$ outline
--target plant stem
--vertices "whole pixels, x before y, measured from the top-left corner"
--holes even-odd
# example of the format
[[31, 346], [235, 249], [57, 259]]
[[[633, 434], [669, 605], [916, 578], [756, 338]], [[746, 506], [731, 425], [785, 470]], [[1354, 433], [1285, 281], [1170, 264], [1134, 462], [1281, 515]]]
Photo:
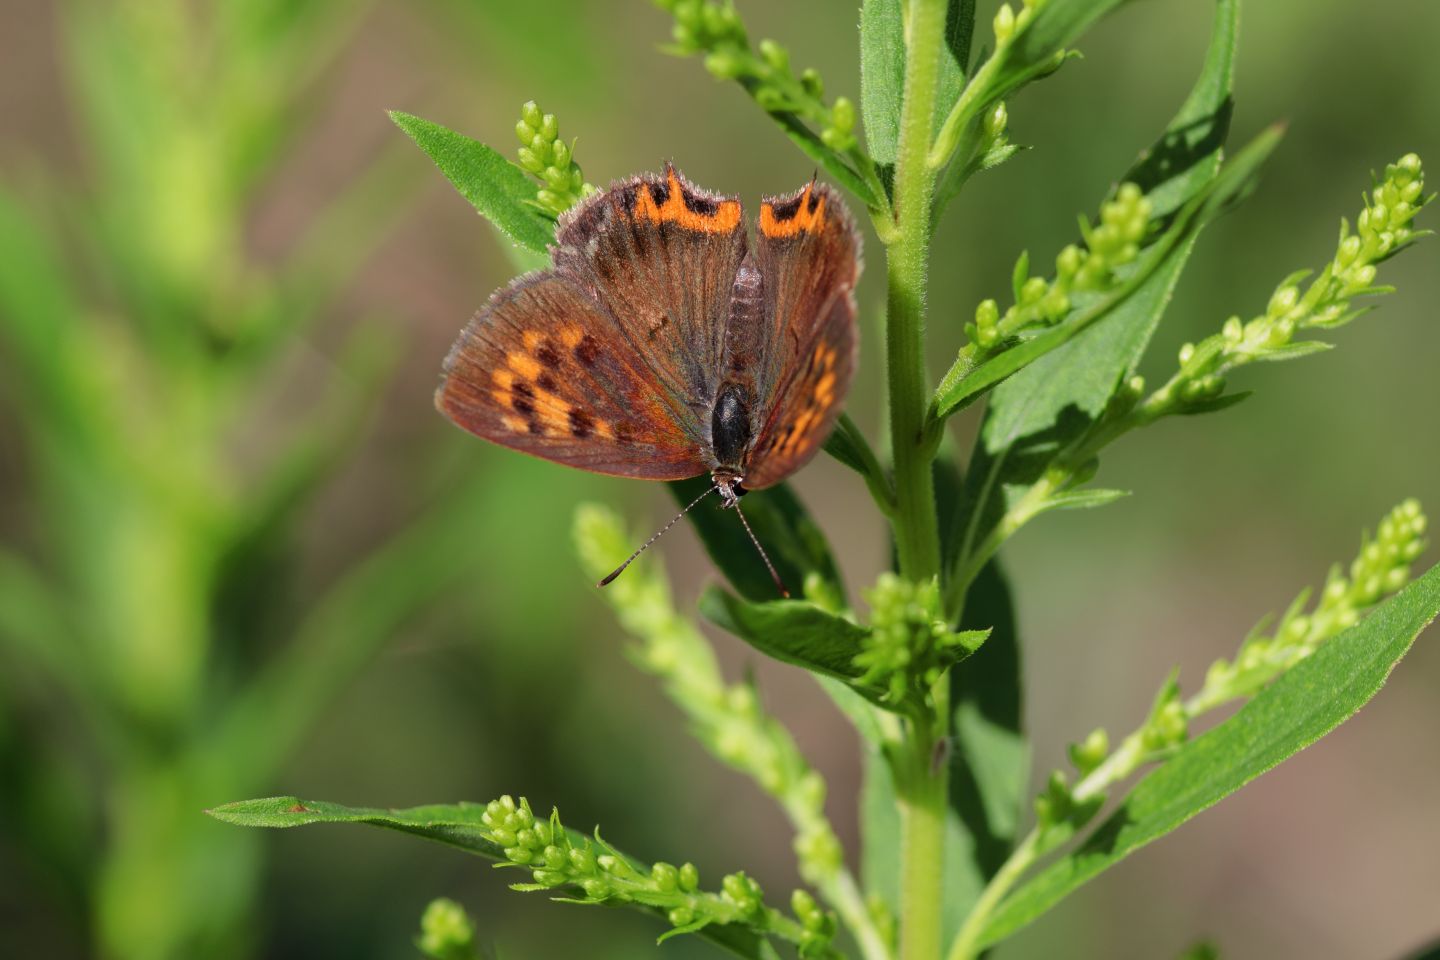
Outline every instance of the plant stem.
[[[894, 181], [894, 227], [887, 245], [887, 354], [892, 450], [895, 473], [895, 508], [892, 521], [900, 574], [915, 582], [925, 582], [940, 572], [938, 524], [931, 469], [931, 447], [924, 435], [928, 396], [924, 358], [924, 315], [935, 173], [927, 164], [934, 119], [940, 50], [947, 14], [947, 0], [912, 0], [901, 122]], [[943, 681], [937, 685], [934, 716], [910, 725], [902, 763], [905, 775], [898, 778], [902, 827], [901, 850], [901, 960], [935, 960], [941, 955], [944, 827], [947, 799], [945, 771], [932, 763], [933, 745], [947, 734], [948, 700]]]
[[977, 957], [982, 946], [980, 938], [991, 915], [1012, 887], [1039, 856], [1039, 831], [1032, 830], [1015, 849], [986, 887], [970, 913], [955, 940], [947, 956], [947, 960], [972, 960]]
[[938, 528], [931, 469], [923, 434], [927, 399], [924, 357], [924, 315], [930, 240], [930, 205], [935, 175], [926, 166], [938, 79], [939, 45], [945, 24], [945, 0], [915, 0], [912, 11], [912, 42], [907, 62], [901, 132], [894, 179], [896, 225], [893, 241], [887, 249], [887, 368], [895, 481], [896, 511], [893, 523], [900, 573], [918, 582], [936, 575], [939, 570]]
[[919, 751], [923, 738], [916, 736], [913, 774], [901, 795], [901, 879], [900, 960], [937, 960], [941, 952], [943, 894], [944, 890], [943, 861], [945, 820], [947, 804], [947, 782], [942, 764], [940, 771], [932, 771], [928, 750]]

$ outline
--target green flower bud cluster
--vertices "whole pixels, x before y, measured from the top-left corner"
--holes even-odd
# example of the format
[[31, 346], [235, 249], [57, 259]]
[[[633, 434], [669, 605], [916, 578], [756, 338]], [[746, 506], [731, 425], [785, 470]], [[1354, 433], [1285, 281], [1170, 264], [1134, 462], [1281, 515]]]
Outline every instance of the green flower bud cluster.
[[724, 876], [720, 893], [701, 891], [699, 870], [690, 862], [677, 866], [661, 861], [648, 868], [633, 862], [605, 841], [597, 831], [593, 838], [572, 838], [554, 809], [547, 821], [537, 818], [527, 800], [506, 795], [487, 803], [481, 817], [483, 837], [503, 848], [506, 866], [528, 869], [534, 882], [513, 884], [512, 889], [523, 891], [550, 890], [564, 886], [575, 891], [578, 903], [630, 902], [649, 907], [664, 915], [673, 928], [666, 936], [697, 931], [711, 924], [739, 923], [763, 933], [771, 933], [811, 951], [807, 956], [828, 956], [830, 939], [818, 936], [825, 928], [809, 912], [792, 920], [764, 904], [762, 887], [742, 871]]
[[1063, 826], [1072, 831], [1081, 827], [1093, 817], [1103, 802], [1105, 789], [1111, 784], [1128, 776], [1145, 763], [1161, 760], [1186, 741], [1188, 734], [1188, 715], [1182, 700], [1176, 675], [1172, 675], [1157, 696], [1143, 725], [1127, 736], [1112, 753], [1107, 732], [1097, 728], [1079, 743], [1070, 745], [1068, 754], [1079, 778], [1072, 786], [1063, 771], [1054, 771], [1045, 790], [1036, 800], [1037, 827], [1047, 838], [1047, 846], [1062, 841], [1067, 834], [1055, 835], [1055, 828]]
[[853, 663], [863, 674], [855, 683], [883, 691], [884, 700], [894, 705], [924, 707], [931, 689], [949, 667], [975, 649], [977, 638], [975, 634], [953, 633], [943, 617], [938, 578], [917, 584], [888, 572], [881, 575], [875, 586], [865, 594], [871, 609], [871, 629]]
[[744, 25], [731, 2], [712, 0], [656, 0], [656, 5], [670, 13], [674, 19], [672, 52], [681, 55], [703, 55], [706, 69], [718, 79], [740, 81], [763, 109], [773, 114], [795, 114], [818, 128], [820, 139], [833, 151], [844, 153], [858, 148], [855, 136], [856, 112], [853, 102], [841, 96], [828, 106], [824, 100], [824, 85], [818, 72], [808, 67], [797, 76], [793, 72], [787, 50], [777, 42], [764, 38], [752, 51]]
[[1104, 293], [1116, 284], [1115, 270], [1135, 260], [1149, 227], [1152, 205], [1136, 184], [1126, 183], [1102, 206], [1099, 223], [1093, 226], [1082, 217], [1080, 227], [1085, 246], [1068, 245], [1056, 256], [1054, 281], [1028, 276], [1029, 260], [1025, 253], [1017, 262], [1013, 279], [1014, 304], [1002, 315], [996, 301], [988, 298], [977, 307], [974, 321], [964, 328], [969, 339], [981, 350], [990, 350], [1029, 327], [1057, 323], [1071, 310], [1074, 293]]
[[534, 203], [549, 215], [558, 217], [581, 198], [596, 191], [593, 186], [585, 182], [581, 168], [573, 158], [573, 146], [559, 139], [558, 121], [554, 114], [544, 114], [533, 100], [522, 105], [520, 118], [514, 130], [521, 145], [518, 151], [518, 165], [539, 180], [541, 185]]
[[1228, 319], [1220, 332], [1198, 343], [1186, 343], [1179, 352], [1179, 370], [1169, 382], [1147, 401], [1141, 411], [1148, 420], [1216, 399], [1224, 391], [1224, 375], [1231, 369], [1255, 361], [1285, 360], [1327, 348], [1318, 341], [1294, 341], [1298, 331], [1341, 327], [1365, 311], [1351, 308], [1353, 298], [1390, 292], [1389, 288], [1375, 285], [1377, 264], [1429, 232], [1413, 230], [1411, 220], [1433, 198], [1425, 196], [1421, 158], [1412, 152], [1386, 168], [1385, 178], [1372, 189], [1352, 234], [1348, 221], [1342, 220], [1337, 253], [1302, 292], [1301, 285], [1312, 273], [1301, 270], [1284, 279], [1276, 288], [1264, 312], [1246, 322], [1236, 315]]
[[415, 946], [426, 956], [435, 960], [478, 960], [480, 955], [475, 940], [475, 931], [473, 923], [460, 905], [448, 898], [437, 898], [428, 905], [421, 918], [421, 930]]
[[823, 957], [830, 953], [832, 944], [837, 931], [836, 917], [834, 913], [823, 909], [808, 892], [802, 889], [797, 889], [792, 892], [791, 911], [804, 929], [798, 952], [801, 957]]
[[[668, 696], [687, 714], [693, 734], [718, 758], [748, 776], [780, 802], [796, 832], [793, 843], [801, 876], [841, 911], [851, 929], [870, 925], [847, 870], [842, 846], [825, 812], [826, 785], [822, 776], [810, 766], [787, 730], [765, 711], [752, 684], [726, 684], [707, 638], [689, 620], [677, 612], [663, 574], [643, 558], [605, 590], [603, 597], [616, 612], [624, 629], [639, 641], [631, 653], [638, 666], [660, 677]], [[592, 505], [577, 510], [574, 531], [581, 562], [591, 576], [601, 577], [627, 556], [633, 539], [613, 512]]]
[[1070, 746], [1070, 757], [1080, 776], [1067, 801], [1059, 797], [1065, 778], [1057, 776], [1036, 804], [1051, 820], [1041, 822], [1052, 826], [1063, 821], [1062, 812], [1074, 822], [1077, 810], [1084, 814], [1111, 784], [1123, 780], [1145, 764], [1163, 759], [1186, 740], [1190, 721], [1234, 699], [1251, 696], [1330, 638], [1357, 622], [1366, 609], [1403, 587], [1425, 546], [1426, 519], [1417, 500], [1406, 500], [1382, 519], [1374, 538], [1363, 537], [1361, 550], [1344, 577], [1338, 566], [1332, 569], [1313, 611], [1306, 613], [1310, 592], [1303, 591], [1268, 635], [1253, 630], [1233, 661], [1217, 660], [1208, 670], [1202, 689], [1189, 699], [1182, 699], [1175, 673], [1161, 689], [1143, 726], [1128, 735], [1112, 753], [1103, 729], [1094, 731], [1080, 744]]
[[1247, 638], [1233, 661], [1219, 659], [1209, 668], [1203, 689], [1185, 705], [1192, 716], [1236, 698], [1252, 695], [1282, 672], [1314, 651], [1320, 644], [1358, 622], [1365, 610], [1403, 587], [1410, 579], [1412, 565], [1424, 551], [1427, 520], [1418, 501], [1410, 498], [1396, 507], [1381, 521], [1373, 539], [1367, 535], [1346, 576], [1338, 565], [1331, 570], [1312, 611], [1305, 613], [1311, 592], [1302, 592], [1267, 636], [1258, 629]]
[[[780, 799], [796, 829], [795, 848], [803, 877], [819, 886], [843, 866], [843, 850], [824, 812], [826, 789], [823, 777], [809, 766], [790, 734], [764, 710], [753, 685], [725, 683], [708, 641], [689, 620], [676, 611], [663, 575], [642, 561], [607, 588], [606, 599], [611, 601], [625, 629], [641, 641], [631, 655], [642, 668], [660, 677], [670, 698], [688, 714], [693, 732], [720, 760], [753, 778], [762, 789]], [[628, 553], [629, 540], [617, 518], [599, 508], [586, 507], [576, 514], [576, 541], [588, 571], [597, 577], [610, 570]]]

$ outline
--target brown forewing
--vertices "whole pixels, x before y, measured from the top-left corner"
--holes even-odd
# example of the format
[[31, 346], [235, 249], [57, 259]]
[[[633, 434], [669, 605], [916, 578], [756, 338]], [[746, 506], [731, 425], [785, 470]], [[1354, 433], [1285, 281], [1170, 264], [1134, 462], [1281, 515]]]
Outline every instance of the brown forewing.
[[585, 284], [617, 322], [619, 341], [658, 383], [691, 412], [690, 427], [703, 437], [717, 389], [733, 281], [746, 249], [745, 225], [740, 201], [700, 190], [668, 164], [662, 175], [644, 175], [621, 181], [581, 204], [561, 219], [554, 260], [558, 271]]
[[579, 282], [549, 270], [522, 277], [500, 292], [469, 323], [446, 358], [444, 379], [436, 395], [436, 406], [456, 424], [484, 439], [556, 462], [599, 473], [659, 480], [684, 479], [704, 472], [694, 425], [620, 334], [621, 323]]
[[836, 191], [814, 182], [790, 196], [766, 199], [762, 204], [753, 261], [761, 276], [763, 308], [758, 311], [759, 330], [750, 336], [731, 334], [727, 368], [750, 366], [758, 402], [754, 408], [759, 419], [746, 473], [746, 488], [759, 489], [775, 484], [801, 467], [815, 455], [833, 427], [855, 370], [857, 345], [854, 292], [860, 269], [860, 242], [854, 223]]

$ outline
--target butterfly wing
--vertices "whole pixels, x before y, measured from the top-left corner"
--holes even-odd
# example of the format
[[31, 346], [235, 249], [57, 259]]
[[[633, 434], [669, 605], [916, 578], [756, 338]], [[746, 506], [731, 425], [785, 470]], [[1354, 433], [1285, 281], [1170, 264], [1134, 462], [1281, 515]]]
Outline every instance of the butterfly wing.
[[738, 328], [729, 331], [725, 369], [749, 371], [758, 419], [745, 477], [746, 489], [762, 489], [779, 482], [812, 459], [832, 429], [855, 370], [857, 345], [854, 292], [860, 269], [860, 240], [852, 219], [835, 190], [813, 182], [789, 197], [768, 198], [762, 203], [756, 249], [751, 261], [759, 276], [760, 308], [745, 318], [737, 311]]
[[704, 472], [695, 419], [655, 379], [653, 373], [622, 338], [618, 321], [580, 282], [554, 271], [543, 271], [522, 277], [500, 292], [467, 325], [445, 361], [443, 381], [436, 394], [436, 406], [457, 425], [482, 438], [545, 459], [599, 473], [657, 480], [685, 479]]
[[616, 323], [616, 347], [628, 351], [636, 364], [691, 414], [683, 418], [699, 440], [706, 443], [710, 413], [716, 396], [733, 284], [747, 247], [743, 214], [739, 200], [712, 194], [693, 186], [669, 164], [662, 175], [645, 175], [618, 182], [599, 195], [587, 199], [560, 220], [555, 257], [557, 271], [587, 287]]

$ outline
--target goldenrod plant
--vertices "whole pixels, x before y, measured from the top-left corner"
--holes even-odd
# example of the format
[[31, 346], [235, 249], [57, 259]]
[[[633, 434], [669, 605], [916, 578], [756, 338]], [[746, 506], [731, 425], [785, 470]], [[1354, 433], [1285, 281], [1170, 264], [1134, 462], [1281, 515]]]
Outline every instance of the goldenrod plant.
[[[628, 906], [651, 916], [661, 940], [685, 934], [754, 960], [786, 955], [894, 960], [972, 960], [1034, 921], [1078, 888], [1326, 734], [1370, 700], [1440, 606], [1440, 568], [1417, 575], [1427, 524], [1419, 503], [1406, 499], [1363, 539], [1358, 557], [1255, 631], [1198, 682], [1172, 673], [1131, 733], [1077, 735], [1066, 767], [1033, 786], [1018, 703], [1023, 689], [1011, 592], [1044, 587], [1007, 581], [1000, 553], [1017, 533], [1050, 511], [1105, 507], [1125, 493], [1093, 485], [1111, 444], [1161, 420], [1227, 411], [1246, 397], [1229, 380], [1252, 362], [1297, 359], [1327, 349], [1315, 336], [1358, 318], [1363, 301], [1381, 294], [1384, 262], [1419, 241], [1427, 195], [1421, 159], [1409, 153], [1381, 167], [1328, 264], [1286, 276], [1251, 318], [1216, 319], [1218, 333], [1180, 349], [1176, 374], [1152, 389], [1137, 371], [1203, 230], [1250, 195], [1286, 131], [1271, 125], [1247, 143], [1227, 147], [1239, 0], [1218, 0], [1202, 73], [1170, 124], [1102, 194], [1098, 212], [1043, 270], [1020, 254], [1004, 292], [973, 307], [936, 301], [929, 288], [936, 226], [959, 194], [1020, 153], [1009, 134], [1020, 89], [1066, 70], [1087, 30], [1124, 0], [1024, 0], [980, 24], [970, 0], [865, 0], [860, 10], [860, 103], [831, 93], [816, 70], [797, 68], [780, 42], [752, 39], [737, 6], [718, 0], [660, 0], [672, 27], [668, 52], [697, 58], [714, 78], [734, 83], [870, 217], [887, 295], [882, 318], [888, 432], [880, 450], [844, 418], [825, 449], [857, 474], [890, 528], [893, 566], [853, 604], [818, 520], [787, 485], [747, 496], [746, 515], [796, 597], [782, 599], [732, 516], [699, 510], [691, 518], [722, 580], [701, 596], [699, 614], [767, 656], [810, 672], [859, 733], [866, 760], [860, 851], [845, 851], [825, 809], [826, 783], [749, 683], [727, 680], [691, 614], [677, 606], [653, 550], [602, 594], [630, 636], [636, 665], [657, 678], [704, 748], [776, 801], [788, 819], [801, 889], [767, 890], [743, 871], [705, 879], [680, 850], [669, 862], [647, 862], [622, 851], [631, 838], [568, 829], [550, 797], [399, 809], [357, 808], [287, 796], [231, 803], [210, 812], [228, 823], [279, 828], [319, 822], [364, 822], [430, 838], [490, 858], [521, 878], [513, 887], [571, 902]], [[517, 159], [408, 113], [394, 119], [474, 206], [535, 261], [553, 240], [556, 215], [590, 190], [554, 117], [527, 103], [521, 110]], [[611, 509], [592, 505], [577, 513], [573, 535], [583, 569], [598, 580], [628, 556], [637, 533]], [[928, 377], [927, 325], [963, 329], [968, 338], [937, 382]], [[676, 499], [689, 504], [709, 481], [676, 482]], [[976, 429], [952, 430], [959, 415]]]

